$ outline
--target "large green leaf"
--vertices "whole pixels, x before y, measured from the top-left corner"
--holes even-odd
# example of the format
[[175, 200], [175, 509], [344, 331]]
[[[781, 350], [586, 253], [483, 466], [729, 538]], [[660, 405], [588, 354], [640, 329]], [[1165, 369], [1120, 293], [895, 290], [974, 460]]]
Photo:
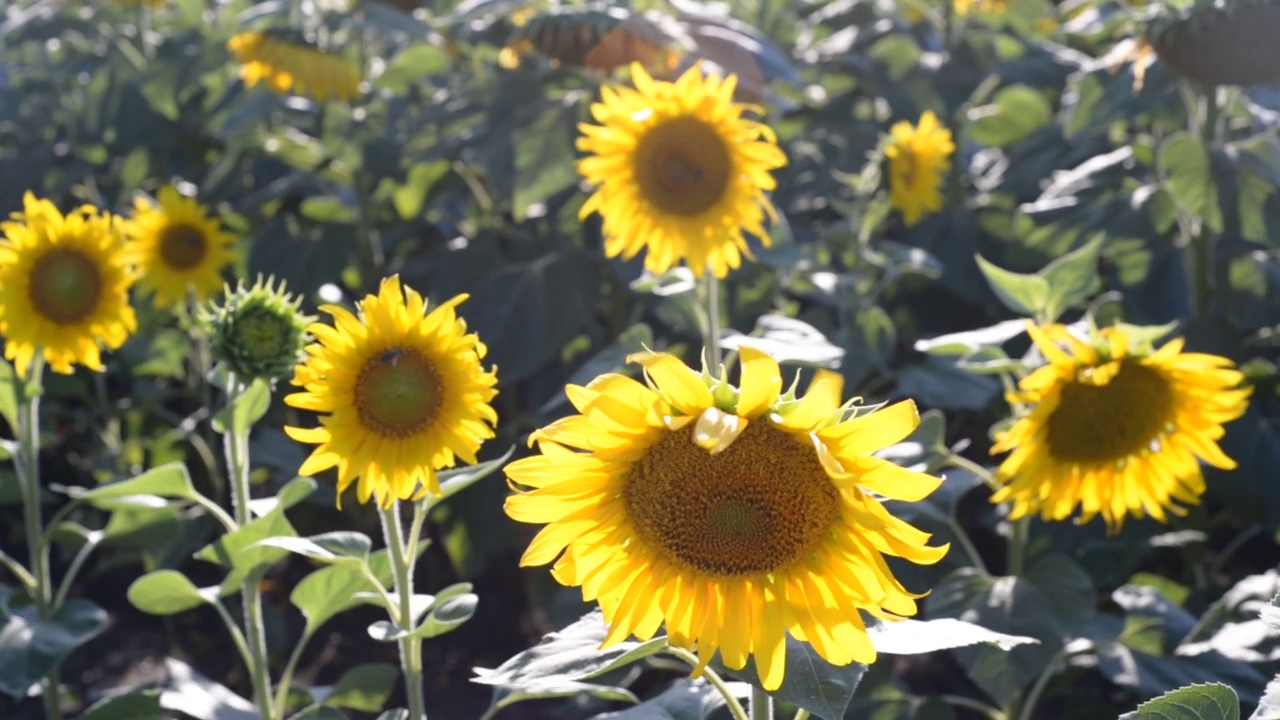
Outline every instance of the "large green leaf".
[[151, 572], [135, 580], [129, 588], [127, 594], [130, 601], [133, 605], [144, 612], [155, 615], [172, 615], [189, 610], [216, 599], [216, 587], [213, 595], [199, 589], [184, 575], [178, 571], [165, 569]]
[[1219, 207], [1218, 190], [1213, 176], [1209, 151], [1201, 139], [1185, 131], [1168, 136], [1161, 145], [1158, 154], [1160, 167], [1166, 178], [1166, 187], [1178, 202], [1190, 213], [1203, 219], [1208, 226], [1218, 232], [1222, 231], [1222, 215]]
[[160, 690], [143, 690], [121, 695], [113, 696], [95, 703], [79, 716], [79, 720], [165, 720], [167, 716], [160, 705]]
[[[593, 716], [592, 720], [701, 720], [712, 717], [712, 713], [726, 704], [724, 697], [716, 688], [704, 679], [679, 678], [661, 693], [638, 704], [620, 711], [605, 713]], [[729, 682], [727, 687], [740, 700], [750, 696], [750, 686], [745, 683]]]
[[287, 550], [261, 544], [266, 538], [297, 537], [296, 532], [285, 516], [283, 511], [313, 492], [317, 483], [309, 478], [296, 478], [278, 492], [279, 501], [269, 512], [199, 550], [194, 557], [226, 568], [230, 571], [222, 584], [223, 595], [238, 590], [243, 582], [259, 579], [266, 570], [288, 554]]
[[356, 666], [346, 671], [322, 701], [323, 705], [371, 713], [381, 711], [400, 673], [398, 668], [393, 665], [384, 663], [370, 663]]
[[907, 619], [892, 622], [880, 621], [868, 621], [868, 634], [877, 652], [900, 655], [920, 654], [985, 643], [1006, 651], [1019, 645], [1041, 642], [1031, 637], [999, 633], [969, 622], [950, 618], [942, 618], [924, 621]]
[[466, 489], [476, 482], [485, 478], [502, 468], [515, 450], [514, 445], [499, 458], [474, 465], [451, 469], [439, 473], [440, 495], [430, 500], [433, 506]]
[[1235, 693], [1229, 686], [1217, 683], [1206, 683], [1180, 688], [1144, 703], [1134, 711], [1121, 715], [1117, 720], [1240, 720], [1239, 702]]
[[997, 92], [991, 104], [975, 108], [970, 111], [971, 126], [970, 135], [975, 142], [994, 147], [1004, 147], [1020, 141], [1052, 119], [1052, 108], [1041, 92], [1024, 85], [1012, 85]]
[[72, 651], [102, 631], [107, 615], [99, 606], [87, 600], [77, 598], [66, 601], [49, 620], [41, 620], [32, 606], [8, 610], [7, 620], [0, 627], [0, 692], [15, 698], [26, 697], [28, 690], [62, 662]]
[[1028, 316], [1037, 316], [1048, 306], [1051, 288], [1048, 280], [1038, 275], [1017, 273], [998, 267], [980, 255], [976, 255], [975, 259], [980, 269], [994, 292], [1009, 309]]
[[1037, 273], [1047, 281], [1049, 289], [1044, 318], [1049, 321], [1055, 321], [1066, 310], [1083, 304], [1100, 291], [1101, 283], [1098, 272], [1098, 262], [1105, 235], [1099, 235], [1084, 245], [1056, 259]]
[[[825, 720], [841, 720], [868, 666], [855, 663], [844, 666], [833, 665], [818, 655], [812, 647], [787, 635], [784, 677], [782, 685], [771, 694], [775, 699], [800, 707]], [[753, 656], [744, 669], [735, 671], [724, 667], [718, 657], [711, 663], [717, 670], [737, 677], [757, 687], [762, 687]]]
[[164, 465], [150, 470], [130, 479], [101, 485], [83, 492], [76, 497], [95, 505], [106, 506], [108, 500], [128, 496], [151, 495], [167, 498], [189, 499], [196, 496], [196, 492], [185, 464], [179, 462]]
[[265, 380], [256, 379], [215, 415], [212, 422], [214, 429], [220, 433], [234, 432], [239, 433], [247, 433], [255, 422], [263, 416], [269, 408], [271, 400], [270, 386]]

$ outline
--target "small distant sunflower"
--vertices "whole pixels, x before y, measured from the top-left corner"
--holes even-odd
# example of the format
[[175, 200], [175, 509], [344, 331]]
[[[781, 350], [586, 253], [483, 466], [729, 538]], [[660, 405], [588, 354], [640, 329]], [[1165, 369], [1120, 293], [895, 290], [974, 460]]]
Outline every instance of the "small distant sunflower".
[[154, 295], [157, 307], [170, 308], [185, 303], [191, 290], [198, 301], [203, 301], [218, 292], [223, 286], [221, 270], [234, 259], [231, 249], [234, 236], [223, 231], [218, 220], [209, 216], [207, 209], [193, 198], [181, 195], [174, 187], [166, 186], [159, 190], [156, 203], [141, 197], [136, 200], [133, 216], [124, 226], [125, 235], [129, 238], [128, 252], [141, 273], [138, 284], [143, 292]]
[[891, 136], [885, 150], [889, 165], [890, 203], [903, 214], [904, 221], [909, 226], [915, 225], [927, 214], [938, 211], [943, 205], [942, 189], [950, 166], [950, 157], [955, 148], [950, 131], [940, 123], [932, 111], [925, 111], [916, 127], [907, 121], [900, 121], [891, 128]]
[[117, 349], [137, 327], [136, 317], [127, 295], [134, 278], [122, 251], [122, 237], [117, 219], [88, 205], [63, 215], [52, 203], [27, 192], [22, 210], [0, 226], [0, 330], [5, 340], [5, 357], [14, 362], [18, 374], [25, 377], [38, 349], [54, 371], [69, 375], [76, 363], [93, 370], [102, 370], [100, 348]]
[[741, 255], [750, 255], [743, 232], [770, 242], [764, 227], [765, 216], [774, 217], [774, 209], [764, 193], [776, 187], [771, 171], [787, 163], [769, 126], [742, 117], [747, 107], [733, 101], [737, 77], [704, 76], [698, 67], [691, 67], [676, 82], [654, 81], [640, 64], [631, 65], [634, 87], [602, 88], [602, 102], [593, 104], [591, 112], [600, 125], [581, 124], [577, 147], [590, 155], [579, 161], [578, 170], [596, 189], [583, 206], [579, 218], [602, 214], [606, 255], [630, 258], [647, 248], [645, 267], [655, 273], [665, 272], [683, 259], [698, 276], [708, 268], [719, 278], [741, 265]]
[[580, 413], [558, 421], [532, 435], [542, 453], [508, 465], [507, 476], [523, 490], [507, 499], [507, 515], [520, 522], [546, 524], [522, 556], [521, 565], [555, 564], [552, 575], [565, 586], [581, 586], [584, 600], [598, 602], [610, 627], [606, 647], [632, 634], [648, 640], [664, 623], [670, 644], [697, 651], [701, 670], [718, 650], [726, 666], [741, 670], [752, 655], [765, 689], [777, 689], [783, 681], [786, 633], [806, 643], [830, 663], [872, 662], [876, 655], [859, 611], [890, 619], [916, 614], [916, 598], [897, 581], [883, 558], [888, 555], [926, 564], [941, 560], [949, 546], [927, 547], [929, 535], [888, 513], [880, 498], [914, 501], [929, 495], [941, 481], [870, 455], [908, 435], [920, 422], [910, 400], [847, 420], [852, 408], [841, 403], [842, 377], [820, 370], [802, 398], [783, 393], [778, 364], [762, 352], [744, 346], [741, 388], [710, 380], [669, 354], [645, 353], [629, 358], [645, 367], [648, 385], [621, 375], [602, 375], [585, 387], [568, 385], [567, 396]]
[[1236, 467], [1215, 442], [1224, 435], [1223, 425], [1245, 413], [1251, 389], [1240, 387], [1243, 377], [1226, 357], [1182, 352], [1184, 341], [1176, 338], [1156, 350], [1136, 346], [1122, 327], [1101, 329], [1097, 342], [1089, 343], [1073, 336], [1062, 325], [1029, 326], [1029, 333], [1049, 363], [1024, 379], [1009, 401], [1030, 405], [1030, 411], [998, 438], [992, 452], [1013, 452], [998, 469], [998, 479], [1006, 485], [991, 498], [993, 502], [1012, 501], [1011, 519], [1038, 512], [1045, 520], [1064, 520], [1079, 506], [1083, 523], [1101, 513], [1111, 531], [1118, 531], [1127, 515], [1166, 521], [1166, 511], [1179, 516], [1186, 512], [1175, 503], [1196, 504], [1205, 487], [1199, 460], [1224, 470]]
[[284, 398], [287, 405], [320, 413], [320, 428], [285, 427], [289, 436], [300, 442], [319, 445], [298, 472], [310, 476], [337, 465], [339, 494], [358, 480], [357, 497], [362, 504], [375, 497], [382, 507], [390, 507], [395, 500], [417, 498], [428, 492], [439, 494], [436, 470], [454, 465], [458, 456], [472, 464], [483, 440], [494, 437], [495, 412], [489, 403], [496, 394], [494, 372], [480, 367], [487, 348], [456, 314], [455, 307], [468, 297], [462, 294], [428, 312], [423, 296], [401, 285], [398, 275], [383, 280], [377, 296], [370, 295], [358, 304], [358, 316], [332, 304], [319, 308], [333, 317], [335, 326], [314, 322], [306, 330], [319, 341], [305, 348], [309, 356], [295, 368], [292, 383], [305, 389]]
[[261, 82], [277, 93], [284, 94], [291, 92], [310, 97], [321, 103], [334, 99], [345, 102], [358, 96], [360, 77], [356, 70], [341, 56], [320, 49], [298, 37], [289, 37], [269, 31], [263, 32], [251, 31], [238, 34], [228, 41], [227, 48], [240, 64], [240, 75], [247, 86], [252, 87]]

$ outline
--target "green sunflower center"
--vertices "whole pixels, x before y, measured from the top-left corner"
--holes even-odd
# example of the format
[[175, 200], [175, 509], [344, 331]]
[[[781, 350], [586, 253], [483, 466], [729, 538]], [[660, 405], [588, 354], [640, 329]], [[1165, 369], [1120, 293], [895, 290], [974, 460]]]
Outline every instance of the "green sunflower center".
[[362, 427], [385, 437], [406, 438], [428, 426], [437, 414], [441, 396], [441, 380], [432, 362], [414, 349], [395, 347], [387, 349], [365, 362], [355, 382], [355, 405]]
[[78, 250], [67, 248], [58, 248], [45, 253], [36, 260], [30, 276], [29, 297], [36, 311], [47, 319], [59, 324], [72, 324], [80, 322], [91, 316], [98, 304], [102, 290], [103, 280], [98, 264], [91, 258]]
[[694, 444], [691, 429], [669, 433], [633, 465], [622, 492], [626, 512], [640, 537], [670, 560], [708, 574], [723, 576], [746, 576], [772, 572], [788, 566], [811, 553], [826, 536], [840, 509], [840, 497], [813, 450], [763, 420], [750, 423], [731, 445], [714, 456]]
[[1173, 418], [1174, 399], [1170, 381], [1158, 371], [1135, 360], [1123, 361], [1116, 375], [1104, 384], [1075, 381], [1062, 388], [1059, 404], [1047, 421], [1047, 440], [1052, 457], [1063, 461], [1086, 463], [1117, 461], [1152, 448]]
[[159, 253], [166, 266], [176, 270], [188, 270], [201, 264], [207, 252], [207, 242], [204, 234], [200, 228], [187, 224], [179, 223], [166, 226], [161, 233], [159, 244]]
[[649, 129], [641, 138], [635, 151], [634, 173], [643, 197], [657, 209], [675, 215], [690, 217], [699, 215], [714, 207], [724, 195], [729, 184], [732, 162], [724, 140], [715, 128], [694, 117], [681, 117], [661, 122]]

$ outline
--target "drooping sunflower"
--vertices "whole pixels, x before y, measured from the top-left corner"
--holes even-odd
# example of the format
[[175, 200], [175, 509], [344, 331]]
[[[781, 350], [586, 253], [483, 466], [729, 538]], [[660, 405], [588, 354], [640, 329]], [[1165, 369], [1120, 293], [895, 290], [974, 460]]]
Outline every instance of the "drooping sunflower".
[[492, 438], [497, 415], [489, 403], [496, 394], [496, 374], [480, 367], [487, 348], [474, 333], [469, 335], [455, 308], [468, 297], [462, 294], [427, 312], [427, 304], [419, 293], [401, 286], [398, 275], [382, 280], [378, 295], [368, 295], [358, 305], [358, 317], [340, 306], [328, 305], [319, 308], [333, 317], [334, 325], [313, 322], [306, 330], [319, 341], [306, 347], [309, 356], [296, 366], [292, 383], [305, 389], [284, 398], [287, 405], [320, 413], [320, 428], [285, 427], [289, 436], [300, 442], [318, 445], [298, 472], [309, 476], [337, 466], [339, 494], [355, 482], [360, 503], [376, 498], [381, 507], [390, 507], [396, 499], [417, 499], [426, 493], [439, 494], [436, 470], [454, 465], [458, 457], [472, 464], [484, 439]]
[[909, 121], [900, 121], [891, 128], [891, 136], [885, 148], [889, 166], [890, 204], [902, 213], [904, 221], [908, 226], [915, 225], [926, 215], [941, 209], [943, 202], [942, 188], [950, 167], [950, 157], [955, 149], [950, 131], [940, 123], [932, 111], [926, 111], [914, 127]]
[[186, 302], [189, 292], [194, 292], [197, 301], [203, 301], [222, 289], [223, 281], [220, 271], [234, 259], [231, 247], [235, 236], [223, 231], [218, 220], [209, 216], [207, 209], [193, 198], [181, 195], [172, 185], [159, 189], [155, 203], [143, 197], [136, 200], [133, 216], [123, 225], [128, 240], [128, 254], [141, 273], [138, 284], [143, 292], [154, 295], [156, 306], [169, 309]]
[[236, 35], [228, 41], [227, 48], [240, 64], [240, 76], [249, 88], [263, 82], [276, 93], [283, 94], [291, 92], [310, 97], [321, 103], [334, 99], [345, 102], [359, 96], [359, 73], [341, 56], [320, 49], [299, 36], [269, 30], [244, 32]]
[[113, 350], [121, 346], [137, 326], [135, 313], [129, 302], [128, 291], [135, 278], [122, 251], [122, 235], [117, 218], [86, 205], [64, 215], [48, 200], [36, 198], [30, 191], [24, 195], [23, 210], [0, 224], [0, 334], [5, 340], [5, 357], [13, 362], [18, 373], [25, 377], [38, 349], [54, 371], [69, 375], [76, 363], [93, 370], [102, 370], [101, 348]]
[[776, 213], [764, 193], [777, 185], [770, 172], [787, 162], [770, 127], [742, 116], [747, 107], [733, 100], [737, 77], [704, 76], [695, 65], [673, 82], [654, 80], [640, 64], [631, 64], [633, 87], [602, 87], [602, 101], [592, 105], [591, 113], [599, 125], [581, 123], [577, 149], [589, 154], [578, 162], [578, 170], [595, 189], [580, 211], [581, 220], [597, 212], [602, 216], [606, 255], [630, 258], [647, 248], [645, 268], [660, 274], [684, 260], [698, 276], [708, 269], [719, 278], [740, 265], [743, 254], [750, 256], [744, 232], [770, 242], [763, 223], [767, 214], [772, 219]]
[[919, 423], [914, 403], [907, 401], [849, 419], [851, 405], [841, 403], [842, 377], [820, 370], [802, 398], [793, 389], [784, 394], [778, 364], [762, 352], [744, 346], [741, 388], [707, 379], [670, 354], [646, 353], [629, 358], [645, 367], [648, 385], [621, 375], [602, 375], [585, 387], [569, 385], [566, 394], [580, 413], [558, 421], [532, 435], [542, 453], [510, 464], [506, 474], [519, 491], [507, 499], [506, 512], [516, 521], [545, 524], [521, 559], [522, 566], [555, 562], [553, 576], [566, 586], [581, 586], [584, 600], [598, 602], [610, 627], [606, 646], [633, 634], [647, 640], [664, 624], [670, 643], [699, 653], [698, 673], [718, 650], [726, 666], [740, 670], [752, 655], [765, 689], [777, 689], [783, 680], [786, 633], [808, 643], [830, 663], [871, 662], [876, 656], [859, 610], [887, 619], [914, 615], [917, 597], [899, 584], [884, 560], [886, 554], [925, 564], [941, 560], [949, 546], [926, 546], [929, 535], [888, 513], [880, 498], [916, 501], [930, 494], [941, 481], [870, 455], [908, 435]]
[[1060, 325], [1027, 328], [1048, 363], [1020, 381], [1019, 391], [1010, 395], [1011, 403], [1028, 405], [1030, 410], [996, 440], [992, 453], [1013, 452], [998, 468], [998, 479], [1006, 484], [990, 499], [994, 502], [1012, 501], [1011, 519], [1038, 512], [1045, 520], [1064, 520], [1079, 508], [1084, 523], [1101, 513], [1111, 531], [1118, 531], [1127, 515], [1166, 521], [1166, 513], [1185, 514], [1179, 504], [1197, 504], [1205, 486], [1199, 461], [1227, 470], [1236, 466], [1215, 442], [1224, 435], [1223, 425], [1245, 413], [1251, 388], [1240, 387], [1243, 376], [1228, 359], [1214, 355], [1183, 352], [1184, 340], [1175, 339], [1154, 350], [1134, 341], [1119, 325], [1100, 330], [1096, 343], [1082, 341]]

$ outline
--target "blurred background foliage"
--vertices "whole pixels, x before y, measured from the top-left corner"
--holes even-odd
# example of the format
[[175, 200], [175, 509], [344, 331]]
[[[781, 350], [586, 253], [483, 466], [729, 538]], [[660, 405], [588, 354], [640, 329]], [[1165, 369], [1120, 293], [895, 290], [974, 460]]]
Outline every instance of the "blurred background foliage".
[[[500, 375], [499, 428], [483, 460], [522, 446], [529, 431], [568, 412], [562, 386], [622, 367], [624, 355], [643, 346], [684, 350], [701, 342], [691, 275], [644, 276], [640, 262], [603, 259], [598, 219], [577, 220], [584, 197], [575, 168], [577, 124], [630, 52], [668, 63], [670, 74], [699, 60], [741, 77], [740, 99], [757, 104], [789, 157], [772, 198], [780, 213], [769, 247], [723, 285], [727, 325], [795, 365], [839, 368], [851, 391], [873, 400], [910, 396], [932, 413], [902, 459], [938, 471], [955, 455], [990, 466], [988, 428], [1008, 415], [996, 373], [1027, 350], [1017, 314], [993, 290], [974, 256], [1016, 273], [1033, 273], [1071, 251], [1091, 247], [1098, 261], [1050, 283], [1084, 290], [1057, 298], [1071, 321], [1091, 302], [1094, 315], [1143, 324], [1181, 323], [1191, 348], [1234, 358], [1257, 385], [1250, 413], [1230, 426], [1222, 447], [1241, 464], [1232, 474], [1208, 469], [1208, 499], [1171, 527], [1137, 521], [1117, 540], [1099, 526], [1036, 525], [1037, 541], [1078, 562], [1082, 573], [1043, 571], [1048, 597], [1081, 607], [1056, 633], [1082, 644], [1052, 677], [1039, 718], [1103, 718], [1185, 682], [1218, 678], [1255, 703], [1280, 654], [1269, 645], [1184, 651], [1274, 593], [1280, 511], [1280, 444], [1275, 374], [1280, 357], [1280, 89], [1207, 87], [1182, 78], [1141, 50], [1151, 8], [1113, 0], [986, 0], [949, 6], [928, 0], [671, 0], [586, 4], [491, 0], [269, 0], [265, 2], [178, 0], [148, 10], [109, 1], [16, 0], [0, 12], [0, 213], [14, 211], [28, 189], [67, 207], [84, 202], [123, 212], [136, 194], [175, 180], [198, 193], [241, 238], [235, 277], [273, 274], [314, 304], [356, 300], [393, 272], [434, 300], [471, 293], [460, 312], [487, 343]], [[46, 409], [56, 436], [44, 459], [56, 483], [87, 486], [181, 459], [204, 486], [216, 482], [207, 390], [191, 372], [196, 346], [187, 321], [142, 307], [140, 332], [110, 359], [106, 374], [50, 378]], [[467, 683], [473, 666], [492, 667], [583, 613], [576, 589], [558, 588], [543, 569], [515, 569], [531, 531], [502, 517], [503, 484], [492, 478], [434, 511], [419, 580], [428, 589], [469, 579], [482, 599], [475, 622], [426, 647], [431, 709], [440, 717], [475, 717], [489, 702], [487, 689]], [[110, 627], [68, 661], [63, 678], [88, 702], [112, 687], [155, 681], [164, 656], [182, 657], [206, 677], [241, 690], [246, 681], [198, 611], [160, 622], [130, 608], [123, 591], [141, 571], [180, 566], [198, 575], [191, 553], [208, 541], [214, 526], [166, 507], [75, 518], [104, 532], [105, 548], [76, 590], [109, 610]], [[362, 97], [348, 104], [323, 104], [244, 87], [224, 45], [233, 33], [270, 26], [295, 28], [362, 68]], [[1014, 667], [955, 652], [879, 662], [865, 680], [849, 716], [883, 718], [968, 717], [929, 696], [1013, 693]], [[944, 208], [911, 227], [890, 211], [881, 180], [881, 139], [896, 120], [914, 121], [931, 110], [953, 131], [957, 147]], [[950, 469], [946, 492], [901, 513], [946, 540], [959, 522], [997, 572], [1004, 524], [973, 475]], [[277, 396], [253, 438], [256, 478], [270, 493], [293, 477], [304, 453], [278, 429], [292, 417]], [[303, 667], [308, 682], [332, 682], [344, 667], [391, 652], [367, 642], [361, 618], [338, 622]], [[339, 515], [326, 483], [292, 515], [300, 533], [377, 527], [373, 513], [352, 503]], [[299, 631], [286, 597], [308, 564], [291, 557], [270, 576], [268, 624], [278, 634]], [[12, 475], [0, 468], [0, 545], [22, 546]], [[501, 717], [576, 717], [608, 706], [574, 702], [514, 707]], [[903, 568], [909, 587], [929, 587], [968, 563], [955, 551], [939, 568]], [[1188, 237], [1211, 232], [1206, 279], [1187, 274]], [[954, 576], [926, 602], [927, 615], [960, 614]], [[992, 627], [1019, 630], [1029, 608], [1014, 603]], [[0, 698], [0, 716], [13, 717], [20, 706]], [[615, 45], [640, 36], [652, 49]], [[64, 563], [80, 541], [67, 536]]]

